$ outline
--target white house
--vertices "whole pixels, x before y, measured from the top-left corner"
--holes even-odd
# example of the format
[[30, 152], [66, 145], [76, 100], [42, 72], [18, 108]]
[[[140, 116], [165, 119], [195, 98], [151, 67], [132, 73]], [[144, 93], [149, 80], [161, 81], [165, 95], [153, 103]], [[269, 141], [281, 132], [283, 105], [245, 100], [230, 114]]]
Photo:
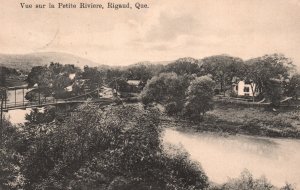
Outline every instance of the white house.
[[257, 96], [259, 94], [259, 90], [255, 88], [256, 86], [256, 84], [254, 83], [248, 83], [244, 81], [239, 81], [233, 84], [233, 91], [239, 96]]

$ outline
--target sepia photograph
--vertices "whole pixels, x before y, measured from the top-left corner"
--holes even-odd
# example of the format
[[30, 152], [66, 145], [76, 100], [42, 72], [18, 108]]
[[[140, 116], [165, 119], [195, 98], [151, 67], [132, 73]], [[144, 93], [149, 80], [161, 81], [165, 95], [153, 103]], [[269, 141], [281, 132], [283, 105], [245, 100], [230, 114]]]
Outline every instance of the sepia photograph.
[[6, 0], [2, 0], [0, 7], [0, 159], [0, 190], [295, 190], [300, 189], [300, 0]]

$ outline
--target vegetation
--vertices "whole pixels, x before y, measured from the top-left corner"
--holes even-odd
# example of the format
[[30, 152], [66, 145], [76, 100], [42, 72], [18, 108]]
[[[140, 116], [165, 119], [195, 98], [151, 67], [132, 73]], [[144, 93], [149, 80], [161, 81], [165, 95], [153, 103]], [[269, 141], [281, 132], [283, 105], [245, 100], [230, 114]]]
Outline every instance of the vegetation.
[[243, 76], [244, 69], [243, 60], [239, 58], [225, 55], [216, 55], [218, 56], [214, 56], [203, 58], [202, 60], [202, 64], [201, 69], [202, 75], [211, 75], [213, 80], [215, 80], [220, 89], [220, 91], [225, 93], [225, 91], [231, 88], [233, 78], [235, 77], [239, 77]]
[[286, 185], [281, 188], [278, 188], [274, 186], [263, 176], [257, 179], [256, 180], [248, 170], [244, 170], [241, 174], [239, 178], [232, 178], [228, 180], [229, 181], [220, 186], [214, 186], [209, 189], [216, 190], [280, 190], [293, 190], [295, 189], [291, 185], [287, 183]]
[[[8, 150], [14, 153], [5, 152], [1, 157], [4, 161], [1, 166], [7, 170], [6, 178], [12, 174], [15, 178], [10, 177], [11, 182], [5, 182], [8, 189], [18, 188], [29, 189], [131, 189], [203, 189], [208, 187], [207, 177], [198, 164], [190, 161], [187, 154], [171, 147], [164, 149], [160, 141], [160, 134], [162, 129], [158, 126], [159, 120], [157, 111], [150, 109], [145, 110], [138, 106], [111, 106], [101, 109], [92, 105], [82, 105], [70, 117], [61, 122], [50, 122], [38, 116], [34, 117], [38, 112], [31, 112], [30, 121], [23, 126], [21, 130], [14, 129], [7, 138], [5, 145], [1, 150]], [[15, 162], [11, 162], [8, 157], [18, 155]], [[15, 163], [15, 167], [3, 165], [7, 163], [10, 164]], [[44, 112], [45, 116], [51, 112]], [[33, 121], [32, 118], [41, 118]], [[18, 170], [16, 175], [14, 169]], [[16, 179], [18, 175], [21, 179]]]
[[187, 88], [189, 84], [190, 78], [186, 76], [179, 76], [175, 73], [162, 73], [158, 76], [156, 76], [152, 78], [152, 79], [148, 81], [142, 93], [141, 94], [142, 102], [146, 104], [153, 102], [168, 103], [173, 102], [180, 103], [184, 100], [185, 96], [185, 91]]
[[213, 88], [214, 88], [215, 83], [210, 77], [206, 76], [202, 76], [195, 79], [191, 82], [189, 87], [187, 91], [187, 100], [185, 104], [184, 113], [187, 116], [194, 119], [194, 120], [199, 119], [199, 114], [200, 116], [200, 120], [202, 120], [205, 113], [213, 108], [212, 98], [214, 94]]

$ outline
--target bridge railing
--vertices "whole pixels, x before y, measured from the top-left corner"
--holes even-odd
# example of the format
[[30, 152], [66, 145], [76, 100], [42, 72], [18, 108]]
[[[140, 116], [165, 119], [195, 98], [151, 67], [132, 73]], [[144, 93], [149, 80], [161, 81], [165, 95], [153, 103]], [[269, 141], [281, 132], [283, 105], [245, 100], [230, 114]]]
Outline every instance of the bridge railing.
[[[99, 94], [99, 89], [96, 89], [96, 90], [80, 95], [64, 99], [56, 99], [53, 97], [49, 97], [39, 98], [38, 100], [32, 101], [25, 100], [24, 98], [24, 96], [22, 101], [6, 101], [4, 105], [4, 109], [6, 110], [19, 109], [24, 109], [28, 108], [35, 107], [43, 106], [60, 104], [71, 103], [81, 103], [90, 101], [88, 99], [89, 97], [92, 98], [94, 97], [90, 94], [92, 94], [96, 92]], [[96, 102], [105, 102], [107, 103], [113, 101], [110, 99], [106, 98], [102, 98], [101, 99], [99, 95], [98, 98], [91, 101]]]

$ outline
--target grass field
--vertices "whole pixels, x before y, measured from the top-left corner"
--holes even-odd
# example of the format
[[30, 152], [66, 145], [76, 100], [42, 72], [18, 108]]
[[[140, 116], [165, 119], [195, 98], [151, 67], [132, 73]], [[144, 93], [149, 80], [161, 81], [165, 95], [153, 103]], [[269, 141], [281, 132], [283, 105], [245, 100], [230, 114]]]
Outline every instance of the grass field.
[[207, 112], [203, 122], [194, 122], [184, 119], [177, 117], [169, 117], [165, 116], [162, 123], [167, 127], [174, 127], [184, 129], [192, 129], [196, 131], [203, 132], [215, 132], [227, 134], [241, 134], [261, 136], [275, 137], [292, 138], [300, 138], [300, 110], [281, 110], [279, 111], [267, 110], [264, 108], [249, 108], [241, 106], [233, 105], [229, 106], [227, 105], [217, 104], [214, 109], [214, 110]]

